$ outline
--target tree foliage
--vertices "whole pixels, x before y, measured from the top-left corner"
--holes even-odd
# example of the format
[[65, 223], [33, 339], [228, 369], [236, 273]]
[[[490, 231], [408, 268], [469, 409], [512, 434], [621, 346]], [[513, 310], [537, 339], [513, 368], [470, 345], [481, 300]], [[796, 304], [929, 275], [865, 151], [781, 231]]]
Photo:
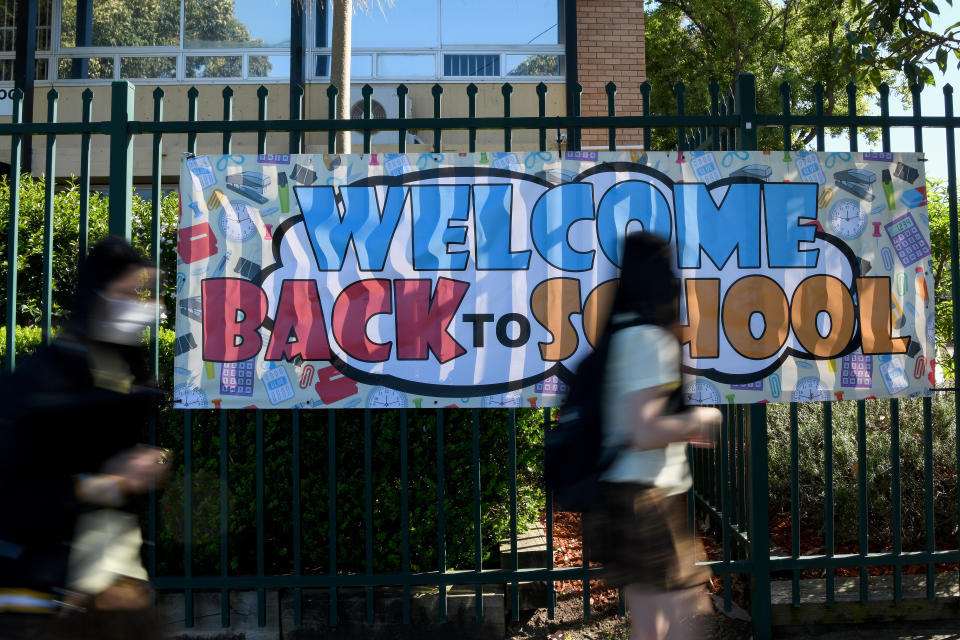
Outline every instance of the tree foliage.
[[949, 357], [947, 347], [954, 344], [953, 325], [954, 321], [952, 287], [949, 200], [947, 188], [944, 182], [934, 179], [927, 179], [927, 209], [929, 217], [934, 281], [936, 357], [937, 365], [946, 378], [955, 378], [954, 360]]
[[[845, 114], [849, 110], [847, 84], [856, 77], [851, 73], [857, 63], [856, 51], [844, 46], [848, 23], [857, 12], [847, 4], [833, 0], [786, 0], [782, 3], [765, 0], [665, 0], [658, 2], [648, 0], [646, 19], [646, 51], [648, 80], [653, 84], [652, 106], [653, 113], [674, 113], [676, 109], [675, 82], [685, 82], [685, 109], [687, 113], [705, 112], [711, 106], [708, 85], [711, 81], [719, 82], [722, 98], [730, 91], [739, 73], [753, 73], [757, 81], [757, 108], [764, 113], [780, 113], [782, 106], [781, 84], [785, 82], [791, 86], [791, 112], [797, 114], [813, 114], [815, 110], [813, 87], [819, 82], [824, 88], [824, 114], [829, 115]], [[782, 133], [778, 130], [760, 130], [760, 146], [764, 149], [782, 148]], [[871, 85], [859, 87], [855, 100], [857, 112], [864, 113], [876, 89]], [[791, 147], [801, 148], [815, 137], [816, 129], [795, 127]], [[663, 131], [653, 148], [673, 148], [676, 144], [676, 136]], [[880, 79], [893, 75], [888, 71], [880, 71]]]
[[[868, 78], [877, 85], [883, 69], [902, 73], [908, 83], [934, 84], [934, 74], [926, 65], [935, 64], [941, 72], [945, 72], [952, 56], [955, 66], [960, 69], [960, 17], [951, 0], [943, 0], [943, 7], [933, 0], [847, 0], [856, 11], [847, 25], [846, 41], [855, 55], [859, 78]], [[934, 27], [934, 16], [941, 15], [941, 9], [951, 13], [955, 21], [941, 30]]]
[[[180, 46], [180, 0], [141, 0], [137, 2], [122, 0], [98, 0], [94, 6], [91, 47], [125, 47]], [[209, 48], [217, 46], [258, 47], [264, 44], [261, 39], [251, 38], [249, 28], [234, 16], [235, 0], [184, 0], [184, 47], [189, 48]], [[241, 61], [238, 56], [209, 56], [187, 57], [186, 77], [237, 77], [241, 75]], [[122, 77], [158, 78], [170, 77], [175, 68], [175, 59], [168, 56], [123, 59]], [[63, 46], [76, 46], [76, 0], [63, 2], [61, 42]], [[112, 77], [112, 58], [92, 58], [89, 65], [89, 77]], [[249, 60], [250, 75], [266, 76], [272, 66], [267, 56], [251, 56]], [[61, 60], [61, 65], [70, 66], [70, 60]]]
[[[19, 197], [17, 272], [17, 326], [30, 326], [40, 322], [43, 287], [43, 247], [45, 203], [45, 182], [43, 178], [33, 178], [26, 174], [21, 177]], [[79, 250], [79, 187], [74, 181], [54, 194], [53, 205], [52, 306], [51, 313], [54, 325], [59, 325], [68, 317], [76, 287]], [[162, 196], [160, 218], [161, 272], [161, 293], [168, 316], [168, 322], [172, 327], [176, 276], [176, 255], [174, 251], [178, 213], [178, 196], [172, 192]], [[0, 284], [0, 323], [6, 323], [7, 291], [6, 287], [8, 266], [7, 253], [10, 189], [7, 177], [0, 179]], [[132, 243], [145, 255], [149, 254], [150, 241], [151, 205], [135, 193], [132, 202]], [[88, 227], [90, 246], [108, 234], [108, 198], [95, 190], [90, 194]]]

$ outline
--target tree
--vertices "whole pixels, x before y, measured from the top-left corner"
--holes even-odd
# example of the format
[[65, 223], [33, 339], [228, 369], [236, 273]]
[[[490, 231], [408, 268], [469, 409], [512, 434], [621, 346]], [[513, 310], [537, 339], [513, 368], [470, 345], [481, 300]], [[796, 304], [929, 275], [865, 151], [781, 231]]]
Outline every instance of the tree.
[[946, 378], [955, 378], [954, 363], [948, 355], [948, 347], [954, 344], [952, 279], [951, 272], [951, 248], [949, 226], [949, 199], [946, 185], [940, 180], [928, 179], [926, 187], [927, 199], [927, 209], [929, 217], [933, 268], [935, 315], [935, 348], [937, 365]]
[[[333, 0], [332, 25], [332, 47], [330, 79], [332, 85], [338, 88], [339, 94], [336, 109], [336, 118], [346, 120], [350, 118], [350, 87], [352, 47], [351, 36], [353, 5], [353, 0]], [[351, 153], [350, 133], [346, 131], [337, 131], [336, 149], [342, 153]], [[366, 9], [366, 0], [357, 0], [358, 4]]]
[[[917, 83], [934, 84], [933, 74], [926, 65], [936, 64], [942, 73], [946, 71], [951, 53], [960, 69], [960, 19], [941, 31], [933, 28], [933, 15], [940, 15], [940, 9], [933, 0], [848, 0], [857, 11], [847, 25], [846, 39], [861, 64], [861, 78], [867, 77], [876, 83], [881, 68], [901, 72], [909, 84]], [[953, 7], [952, 0], [944, 0], [949, 8]]]
[[[91, 46], [110, 47], [179, 46], [180, 0], [141, 0], [137, 2], [122, 0], [98, 0], [93, 15]], [[235, 0], [185, 0], [184, 5], [184, 46], [189, 47], [208, 47], [211, 42], [233, 43], [237, 46], [261, 46], [262, 39], [251, 39], [248, 27], [234, 16]], [[238, 77], [241, 73], [241, 61], [237, 56], [188, 56], [186, 77]], [[170, 76], [175, 67], [175, 59], [167, 57], [124, 58], [122, 73], [124, 77], [158, 78]], [[61, 42], [64, 46], [80, 45], [76, 41], [76, 2], [63, 2]], [[88, 75], [92, 78], [108, 78], [113, 76], [113, 58], [92, 58], [89, 63]], [[251, 75], [266, 76], [271, 68], [268, 56], [249, 56], [249, 67]], [[71, 60], [60, 60], [61, 75], [69, 73]]]
[[[653, 86], [651, 110], [656, 113], [673, 113], [676, 109], [674, 84], [681, 79], [686, 84], [685, 109], [687, 113], [702, 113], [710, 107], [708, 83], [715, 80], [720, 84], [722, 98], [740, 73], [749, 72], [757, 77], [757, 109], [767, 113], [780, 113], [782, 101], [780, 85], [788, 81], [792, 89], [792, 113], [813, 114], [815, 106], [812, 88], [818, 81], [824, 87], [824, 112], [829, 115], [846, 113], [849, 108], [846, 87], [858, 62], [856, 54], [846, 43], [847, 24], [857, 13], [853, 7], [835, 0], [739, 0], [663, 0], [658, 3], [648, 0], [646, 20], [646, 49], [648, 78]], [[766, 149], [781, 148], [783, 143], [781, 130], [760, 130], [760, 147]], [[816, 128], [795, 127], [790, 147], [801, 148], [816, 136]], [[856, 101], [857, 112], [863, 113], [876, 90], [875, 85], [859, 86]], [[676, 146], [676, 132], [658, 132], [653, 148], [672, 148]], [[890, 70], [879, 69], [879, 79], [885, 80], [894, 76]]]
[[[336, 119], [350, 120], [350, 81], [351, 73], [350, 66], [352, 49], [351, 42], [352, 16], [355, 7], [365, 11], [369, 9], [369, 0], [333, 0], [330, 82], [338, 89], [339, 95], [336, 112]], [[339, 153], [351, 153], [350, 131], [337, 131], [336, 146]], [[393, 5], [393, 0], [376, 0], [378, 8], [383, 11], [385, 6]]]

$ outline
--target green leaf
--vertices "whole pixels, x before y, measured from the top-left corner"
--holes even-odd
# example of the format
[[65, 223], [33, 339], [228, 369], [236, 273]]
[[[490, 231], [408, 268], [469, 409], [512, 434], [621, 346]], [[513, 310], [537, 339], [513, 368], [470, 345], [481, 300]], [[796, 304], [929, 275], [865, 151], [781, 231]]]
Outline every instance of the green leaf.
[[936, 63], [941, 72], [945, 72], [947, 65], [948, 51], [942, 48], [937, 50], [936, 57]]

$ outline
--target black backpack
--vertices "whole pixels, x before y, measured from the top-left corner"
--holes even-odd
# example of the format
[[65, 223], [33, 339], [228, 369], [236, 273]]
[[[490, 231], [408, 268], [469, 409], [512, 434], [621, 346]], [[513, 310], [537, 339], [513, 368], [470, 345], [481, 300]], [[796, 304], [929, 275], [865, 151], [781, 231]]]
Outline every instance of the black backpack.
[[638, 319], [628, 324], [617, 325], [603, 337], [597, 347], [584, 358], [577, 367], [555, 424], [545, 435], [545, 474], [547, 490], [552, 492], [556, 509], [568, 511], [584, 511], [594, 502], [601, 477], [615, 459], [617, 450], [603, 448], [603, 410], [602, 393], [610, 339], [615, 331], [639, 323]]
[[[547, 490], [553, 492], [554, 505], [558, 510], [583, 512], [596, 501], [600, 480], [619, 453], [620, 448], [603, 448], [603, 429], [604, 411], [602, 396], [610, 339], [614, 332], [627, 327], [648, 323], [637, 317], [628, 321], [616, 324], [595, 349], [582, 360], [574, 374], [568, 394], [560, 410], [558, 420], [545, 435], [545, 475]], [[665, 413], [675, 413], [685, 409], [679, 386], [670, 396]]]

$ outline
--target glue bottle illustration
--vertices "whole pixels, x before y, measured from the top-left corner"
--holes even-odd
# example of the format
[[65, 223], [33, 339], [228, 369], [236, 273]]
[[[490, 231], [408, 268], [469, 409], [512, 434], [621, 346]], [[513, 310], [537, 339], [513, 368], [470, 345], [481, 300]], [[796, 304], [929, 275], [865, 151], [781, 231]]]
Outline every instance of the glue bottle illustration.
[[281, 212], [284, 213], [289, 213], [289, 189], [287, 176], [285, 172], [280, 172], [278, 175], [278, 194], [280, 202]]

